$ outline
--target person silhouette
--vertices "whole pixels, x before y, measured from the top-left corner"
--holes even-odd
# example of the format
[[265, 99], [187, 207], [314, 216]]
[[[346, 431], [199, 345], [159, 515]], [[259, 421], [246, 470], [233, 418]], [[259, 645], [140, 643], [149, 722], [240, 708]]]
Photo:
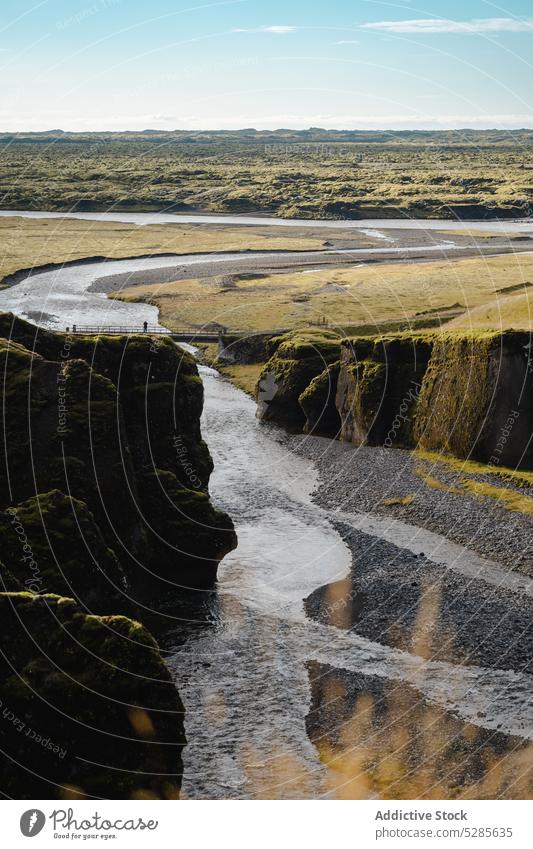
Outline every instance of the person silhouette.
[[148, 327], [148, 325], [147, 321], [144, 321], [143, 324], [143, 331], [146, 332]]

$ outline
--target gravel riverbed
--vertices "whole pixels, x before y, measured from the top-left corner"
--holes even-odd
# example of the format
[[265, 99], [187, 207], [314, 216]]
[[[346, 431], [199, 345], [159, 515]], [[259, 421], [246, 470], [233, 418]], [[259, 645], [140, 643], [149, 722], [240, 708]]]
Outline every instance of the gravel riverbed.
[[[530, 672], [533, 656], [533, 600], [529, 578], [532, 573], [531, 536], [531, 515], [509, 511], [491, 497], [475, 497], [459, 488], [464, 473], [439, 463], [432, 463], [404, 450], [353, 446], [318, 437], [292, 436], [287, 438], [292, 451], [313, 461], [320, 471], [320, 484], [314, 496], [315, 502], [331, 511], [332, 518], [353, 555], [352, 570], [345, 582], [318, 589], [306, 601], [307, 614], [319, 621], [352, 630], [377, 642], [455, 663]], [[412, 541], [423, 539], [427, 530], [456, 544], [453, 551], [475, 560], [478, 569], [470, 574], [451, 559], [448, 565], [437, 562], [429, 549], [420, 551], [422, 544], [413, 545], [404, 533], [396, 541], [395, 530], [398, 521], [412, 530]], [[367, 532], [345, 517], [382, 516], [381, 529], [390, 523], [391, 532], [382, 539], [378, 531]], [[490, 480], [491, 486], [507, 486], [499, 477], [477, 474], [476, 480]], [[410, 503], [383, 503], [407, 498]], [[522, 494], [529, 496], [529, 488], [524, 486]]]

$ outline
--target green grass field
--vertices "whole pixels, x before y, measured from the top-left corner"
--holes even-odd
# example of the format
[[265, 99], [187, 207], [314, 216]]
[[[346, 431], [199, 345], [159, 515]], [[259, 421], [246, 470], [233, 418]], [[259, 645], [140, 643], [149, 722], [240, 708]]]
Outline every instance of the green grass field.
[[51, 263], [59, 263], [94, 256], [113, 258], [133, 257], [146, 254], [155, 255], [170, 252], [182, 253], [255, 249], [286, 250], [321, 249], [324, 243], [317, 239], [295, 237], [284, 230], [275, 234], [259, 227], [235, 228], [202, 227], [191, 225], [157, 225], [139, 226], [119, 223], [61, 219], [27, 219], [9, 216], [0, 218], [0, 280], [18, 270]]
[[167, 327], [187, 325], [194, 329], [211, 322], [242, 330], [296, 329], [324, 319], [340, 333], [374, 334], [387, 331], [448, 328], [529, 329], [531, 325], [530, 297], [533, 292], [533, 255], [524, 253], [504, 256], [407, 264], [378, 263], [363, 267], [331, 269], [310, 272], [234, 277], [229, 282], [225, 279], [193, 279], [164, 284], [130, 287], [117, 296], [125, 300], [145, 300], [159, 307], [161, 322]]

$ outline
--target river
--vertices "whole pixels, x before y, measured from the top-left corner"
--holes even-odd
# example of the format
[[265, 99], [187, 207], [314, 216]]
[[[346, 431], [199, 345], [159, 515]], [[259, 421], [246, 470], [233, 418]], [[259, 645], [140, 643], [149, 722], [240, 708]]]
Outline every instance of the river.
[[[461, 251], [458, 246], [446, 243], [434, 245], [312, 251], [273, 251], [215, 252], [208, 254], [172, 254], [116, 260], [82, 261], [46, 270], [36, 268], [27, 272], [17, 284], [0, 291], [0, 310], [11, 311], [17, 315], [47, 328], [60, 331], [76, 325], [104, 328], [114, 326], [139, 330], [145, 321], [154, 329], [164, 329], [159, 325], [157, 308], [148, 304], [126, 302], [107, 297], [107, 291], [116, 291], [149, 279], [149, 283], [163, 283], [196, 272], [202, 267], [208, 268], [209, 274], [230, 273], [254, 269], [256, 274], [265, 267], [280, 265], [301, 269], [307, 265], [320, 265], [328, 260], [357, 264], [362, 259], [386, 259], [402, 254], [445, 256], [451, 251]], [[490, 247], [491, 254], [498, 248], [503, 252], [510, 250], [508, 243]], [[475, 247], [472, 251], [478, 255], [482, 249]]]
[[[240, 546], [223, 560], [219, 570], [217, 615], [213, 624], [196, 631], [167, 658], [187, 710], [184, 791], [188, 798], [248, 798], [252, 797], [311, 798], [328, 795], [327, 773], [306, 733], [306, 718], [312, 703], [307, 667], [310, 661], [416, 687], [429, 703], [440, 705], [463, 719], [485, 728], [533, 738], [533, 711], [530, 675], [431, 661], [368, 640], [354, 633], [318, 623], [305, 616], [303, 600], [319, 587], [343, 579], [349, 571], [352, 556], [329, 521], [336, 517], [311, 502], [317, 479], [314, 467], [288, 450], [281, 432], [261, 425], [255, 417], [255, 402], [212, 369], [201, 367], [206, 396], [202, 430], [216, 465], [209, 487], [215, 502], [234, 517]], [[393, 535], [399, 545], [423, 547], [429, 557], [460, 571], [469, 567], [469, 575], [484, 579], [486, 564], [464, 548], [447, 551], [444, 538], [401, 524], [404, 538], [388, 521], [375, 517], [372, 532], [384, 539]], [[371, 518], [342, 513], [342, 521], [357, 527]], [[494, 578], [499, 586], [507, 574], [502, 571]], [[531, 593], [530, 581], [519, 590]]]
[[227, 214], [201, 214], [150, 212], [140, 213], [115, 211], [97, 212], [58, 212], [46, 211], [2, 210], [0, 216], [5, 217], [16, 216], [39, 219], [58, 219], [62, 218], [95, 221], [106, 221], [140, 225], [161, 224], [183, 224], [247, 226], [278, 226], [312, 228], [316, 229], [329, 228], [347, 230], [374, 230], [378, 232], [384, 230], [459, 231], [480, 231], [496, 233], [533, 233], [533, 220], [528, 219], [493, 221], [478, 220], [420, 219], [403, 218], [350, 220], [314, 219], [287, 219], [267, 216]]
[[[254, 402], [212, 369], [201, 368], [206, 394], [202, 428], [216, 464], [209, 488], [215, 502], [233, 516], [240, 546], [221, 562], [214, 621], [193, 629], [166, 656], [186, 708], [186, 731], [189, 742], [184, 754], [184, 795], [190, 798], [248, 798], [255, 795], [294, 798], [314, 798], [328, 795], [327, 772], [305, 730], [312, 697], [307, 665], [310, 661], [413, 686], [425, 699], [482, 728], [503, 731], [529, 740], [533, 735], [533, 707], [531, 703], [531, 677], [527, 674], [424, 660], [412, 654], [360, 637], [356, 632], [318, 623], [305, 614], [304, 601], [316, 588], [341, 580], [349, 571], [352, 556], [326, 510], [314, 504], [311, 497], [318, 481], [315, 466], [290, 452], [281, 432], [257, 422]], [[85, 264], [36, 275], [0, 293], [0, 308], [28, 314], [27, 303], [36, 304], [43, 324], [50, 323], [46, 316], [53, 312], [53, 324], [62, 327], [72, 323], [72, 316], [84, 316], [86, 323], [123, 324], [126, 319], [136, 328], [144, 321], [157, 322], [156, 308], [143, 304], [122, 304], [86, 290], [103, 275], [138, 269], [140, 260]], [[374, 523], [373, 533], [385, 537], [391, 530]], [[342, 521], [356, 525], [360, 518], [343, 514]], [[426, 552], [435, 543], [422, 538]], [[413, 527], [411, 537], [423, 532]]]

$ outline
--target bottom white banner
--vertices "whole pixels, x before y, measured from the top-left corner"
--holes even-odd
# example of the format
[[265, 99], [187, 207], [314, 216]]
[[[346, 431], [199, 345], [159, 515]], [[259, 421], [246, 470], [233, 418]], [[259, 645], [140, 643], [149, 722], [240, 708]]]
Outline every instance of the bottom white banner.
[[478, 847], [491, 846], [531, 848], [533, 803], [528, 801], [426, 802], [338, 801], [135, 801], [94, 801], [72, 802], [38, 801], [4, 801], [2, 811], [2, 847], [26, 845], [35, 837], [34, 847], [56, 845], [65, 842], [134, 846], [175, 847], [181, 845], [207, 847], [211, 844], [236, 849], [255, 847], [303, 847], [307, 849], [322, 849], [336, 844], [357, 849], [373, 846], [392, 847]]

